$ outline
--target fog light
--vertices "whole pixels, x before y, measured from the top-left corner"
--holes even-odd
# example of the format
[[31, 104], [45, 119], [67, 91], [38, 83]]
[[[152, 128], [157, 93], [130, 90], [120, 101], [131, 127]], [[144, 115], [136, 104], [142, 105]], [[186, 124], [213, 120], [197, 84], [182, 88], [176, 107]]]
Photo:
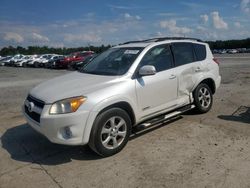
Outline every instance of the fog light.
[[65, 127], [63, 131], [63, 137], [66, 139], [70, 139], [72, 136], [72, 130], [71, 132], [70, 127]]

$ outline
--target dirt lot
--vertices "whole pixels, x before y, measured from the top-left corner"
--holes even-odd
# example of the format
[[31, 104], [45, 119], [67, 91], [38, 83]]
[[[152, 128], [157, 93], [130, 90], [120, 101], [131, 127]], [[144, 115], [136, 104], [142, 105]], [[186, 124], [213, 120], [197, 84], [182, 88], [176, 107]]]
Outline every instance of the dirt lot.
[[187, 113], [171, 123], [166, 124], [144, 134], [132, 137], [125, 149], [117, 155], [105, 159], [100, 158], [87, 147], [72, 147], [53, 144], [30, 128], [22, 117], [20, 108], [29, 90], [35, 85], [50, 78], [67, 73], [63, 70], [29, 69], [5, 67], [0, 67], [0, 168], [0, 188], [11, 187], [99, 187], [207, 187], [250, 187], [250, 83], [250, 54], [244, 55], [219, 56], [222, 78], [222, 84], [215, 96], [213, 109], [208, 113], [203, 115], [196, 115], [192, 113]]

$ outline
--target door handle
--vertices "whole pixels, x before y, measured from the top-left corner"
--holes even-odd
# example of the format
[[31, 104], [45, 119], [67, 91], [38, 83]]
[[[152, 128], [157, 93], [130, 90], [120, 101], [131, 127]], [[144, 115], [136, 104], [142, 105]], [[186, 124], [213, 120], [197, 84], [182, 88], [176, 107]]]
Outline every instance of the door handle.
[[175, 79], [176, 77], [176, 75], [172, 75], [168, 78], [171, 79]]
[[198, 66], [195, 70], [195, 72], [200, 72], [201, 70], [200, 66], [199, 68]]

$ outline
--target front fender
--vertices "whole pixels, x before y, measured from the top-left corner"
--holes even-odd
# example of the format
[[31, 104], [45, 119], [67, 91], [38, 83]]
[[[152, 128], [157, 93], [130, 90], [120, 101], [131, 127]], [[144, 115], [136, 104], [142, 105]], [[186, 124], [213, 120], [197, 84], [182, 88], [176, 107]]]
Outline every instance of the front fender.
[[[134, 102], [126, 97], [120, 95], [116, 95], [108, 98], [104, 100], [103, 100], [94, 106], [94, 107], [91, 111], [88, 118], [87, 122], [84, 129], [83, 136], [83, 144], [87, 144], [89, 141], [90, 136], [93, 125], [96, 118], [100, 111], [114, 104], [121, 102], [127, 102], [131, 106], [134, 111], [135, 114], [137, 114], [137, 110], [135, 102]], [[135, 115], [135, 121], [137, 121], [136, 117]]]

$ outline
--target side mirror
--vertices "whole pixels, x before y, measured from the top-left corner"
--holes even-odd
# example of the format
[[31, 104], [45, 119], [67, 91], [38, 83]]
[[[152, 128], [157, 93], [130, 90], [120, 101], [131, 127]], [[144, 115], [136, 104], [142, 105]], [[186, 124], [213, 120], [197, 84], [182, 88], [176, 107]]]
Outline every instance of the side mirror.
[[146, 76], [155, 75], [156, 74], [156, 70], [154, 66], [150, 65], [146, 65], [142, 67], [139, 69], [139, 75], [142, 76]]

